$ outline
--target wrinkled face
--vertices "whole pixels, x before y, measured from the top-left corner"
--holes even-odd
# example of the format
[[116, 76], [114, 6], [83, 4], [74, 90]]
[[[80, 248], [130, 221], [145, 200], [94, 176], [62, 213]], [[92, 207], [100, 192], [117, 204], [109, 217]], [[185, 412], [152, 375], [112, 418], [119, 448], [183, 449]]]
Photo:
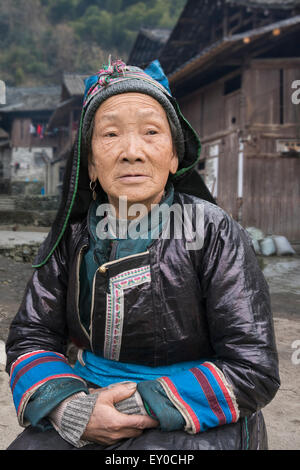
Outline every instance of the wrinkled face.
[[147, 95], [139, 93], [126, 93], [111, 97], [101, 104], [94, 117], [94, 126], [91, 145], [92, 151], [89, 166], [89, 176], [92, 181], [98, 180], [108, 196], [109, 201], [117, 210], [120, 196], [126, 196], [129, 206], [134, 203], [141, 203], [146, 205], [149, 211], [151, 204], [159, 203], [163, 194], [169, 173], [175, 174], [178, 166], [178, 161], [172, 140], [171, 132], [166, 113], [161, 105], [154, 99]]

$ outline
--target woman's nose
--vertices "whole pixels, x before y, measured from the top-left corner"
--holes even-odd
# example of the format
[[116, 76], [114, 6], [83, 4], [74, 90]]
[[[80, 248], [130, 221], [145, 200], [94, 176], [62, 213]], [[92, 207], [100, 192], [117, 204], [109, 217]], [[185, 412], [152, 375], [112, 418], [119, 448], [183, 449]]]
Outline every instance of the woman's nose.
[[122, 154], [121, 156], [123, 161], [135, 162], [136, 161], [141, 161], [145, 160], [145, 155], [142, 146], [142, 144], [139, 137], [134, 134], [128, 134], [124, 140], [124, 142], [122, 150]]

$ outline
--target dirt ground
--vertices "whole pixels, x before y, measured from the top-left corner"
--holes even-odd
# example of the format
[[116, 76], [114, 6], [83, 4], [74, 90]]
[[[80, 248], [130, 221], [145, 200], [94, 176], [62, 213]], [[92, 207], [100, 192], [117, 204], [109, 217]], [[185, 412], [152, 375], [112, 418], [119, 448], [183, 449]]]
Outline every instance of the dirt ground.
[[[300, 401], [299, 397], [300, 383], [300, 256], [292, 256], [290, 257], [272, 257], [263, 259], [265, 277], [269, 284], [271, 295], [275, 330], [280, 363], [281, 387], [274, 399], [264, 410], [264, 414], [268, 432], [270, 450], [300, 450]], [[9, 444], [22, 430], [18, 425], [10, 391], [8, 385], [8, 377], [4, 370], [5, 355], [4, 346], [7, 336], [10, 323], [17, 310], [22, 298], [24, 289], [32, 271], [30, 264], [14, 261], [4, 256], [0, 256], [0, 450], [6, 449]]]

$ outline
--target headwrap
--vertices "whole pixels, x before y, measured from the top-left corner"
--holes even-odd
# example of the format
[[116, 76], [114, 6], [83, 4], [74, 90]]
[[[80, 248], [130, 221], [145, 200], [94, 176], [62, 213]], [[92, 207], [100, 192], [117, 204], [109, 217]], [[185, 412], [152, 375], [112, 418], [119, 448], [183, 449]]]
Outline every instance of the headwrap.
[[173, 137], [179, 161], [183, 160], [184, 152], [184, 138], [182, 128], [176, 111], [170, 100], [171, 94], [167, 78], [164, 73], [158, 60], [153, 61], [147, 69], [143, 70], [137, 67], [126, 65], [123, 61], [119, 60], [112, 62], [109, 59], [109, 64], [100, 69], [99, 73], [88, 78], [85, 82], [86, 87], [84, 95], [83, 106], [84, 115], [82, 132], [84, 139], [87, 135], [96, 111], [103, 102], [112, 96], [124, 93], [134, 92], [146, 94], [152, 97], [158, 101], [164, 109], [168, 118], [173, 124], [173, 129], [176, 129], [176, 135]]

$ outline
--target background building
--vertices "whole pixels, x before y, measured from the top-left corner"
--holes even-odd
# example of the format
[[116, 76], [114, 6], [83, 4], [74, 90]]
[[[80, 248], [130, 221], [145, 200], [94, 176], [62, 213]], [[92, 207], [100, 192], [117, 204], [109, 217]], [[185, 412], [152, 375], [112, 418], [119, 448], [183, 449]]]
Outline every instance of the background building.
[[281, 234], [293, 241], [300, 240], [300, 106], [293, 99], [296, 83], [300, 78], [300, 14], [299, 1], [265, 1], [189, 0], [162, 51], [159, 58], [169, 78], [171, 89], [181, 105], [182, 110], [199, 134], [203, 145], [199, 169], [220, 205], [244, 226], [256, 226], [268, 234]]
[[6, 104], [0, 107], [0, 124], [2, 135], [5, 133], [7, 143], [2, 145], [0, 134], [1, 161], [9, 180], [2, 187], [2, 193], [12, 194], [44, 194], [46, 182], [46, 163], [52, 159], [53, 153], [57, 145], [57, 138], [55, 132], [48, 132], [46, 128], [49, 118], [59, 100], [60, 87], [46, 87], [22, 88], [6, 87]]

